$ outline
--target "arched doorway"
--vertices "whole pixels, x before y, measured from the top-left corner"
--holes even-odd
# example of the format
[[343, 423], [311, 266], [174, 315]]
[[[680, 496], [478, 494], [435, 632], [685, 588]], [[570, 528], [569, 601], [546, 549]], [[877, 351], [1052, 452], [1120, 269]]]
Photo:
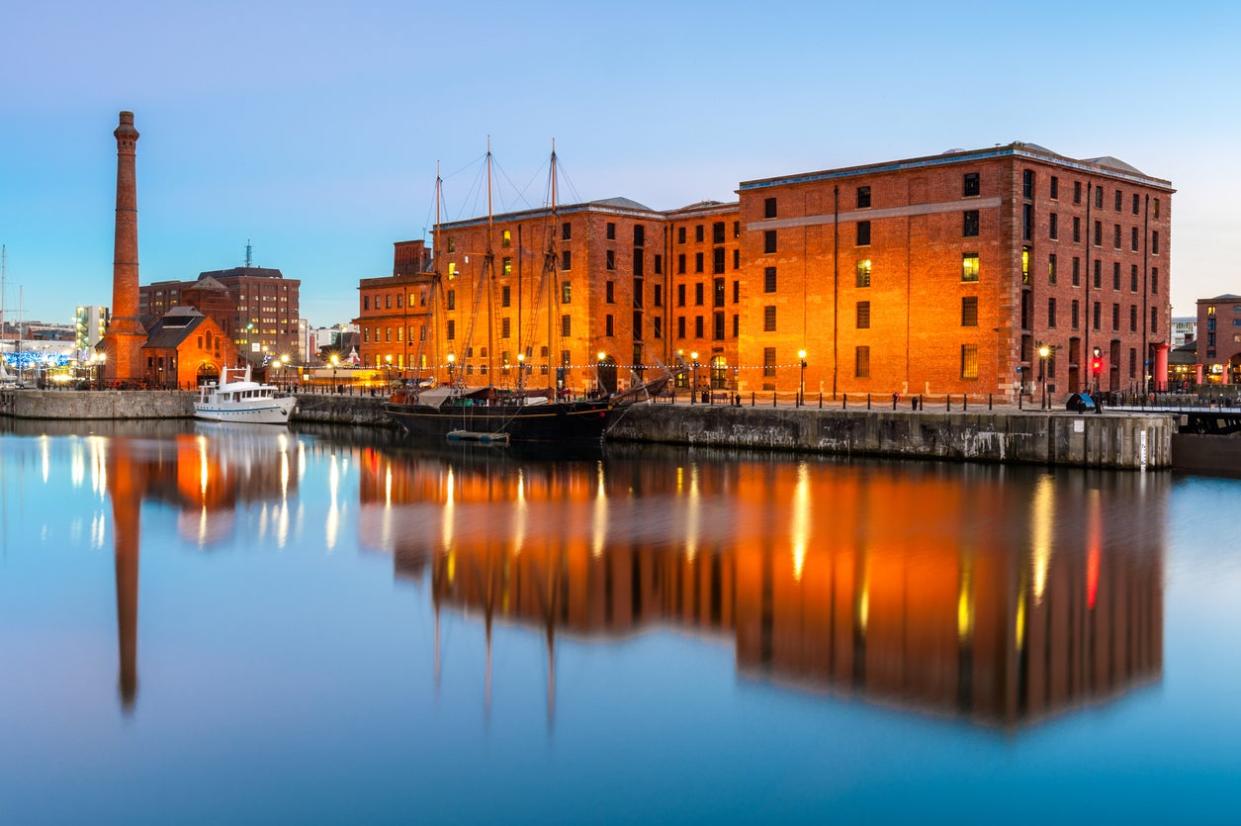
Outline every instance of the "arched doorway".
[[711, 388], [717, 390], [726, 388], [727, 384], [727, 359], [722, 355], [717, 355], [711, 358], [710, 367], [710, 384]]
[[213, 382], [218, 383], [219, 379], [219, 370], [213, 363], [205, 362], [198, 367], [196, 378], [197, 384], [200, 386], [208, 382]]
[[597, 363], [597, 369], [599, 385], [601, 390], [607, 393], [615, 393], [617, 389], [617, 364], [613, 357], [609, 356]]

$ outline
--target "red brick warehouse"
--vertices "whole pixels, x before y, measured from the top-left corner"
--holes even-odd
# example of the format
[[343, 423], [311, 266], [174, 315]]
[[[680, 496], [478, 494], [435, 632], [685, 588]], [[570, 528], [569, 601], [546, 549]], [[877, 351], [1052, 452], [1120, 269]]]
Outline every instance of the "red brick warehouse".
[[[524, 352], [533, 387], [547, 383], [548, 363], [561, 368], [565, 385], [580, 390], [594, 385], [598, 358], [620, 365], [619, 382], [625, 384], [625, 364], [699, 363], [698, 383], [739, 392], [796, 392], [802, 380], [801, 353], [805, 352], [805, 389], [810, 395], [917, 393], [1015, 396], [1018, 386], [1037, 394], [1042, 373], [1053, 397], [1089, 387], [1118, 391], [1162, 384], [1170, 334], [1169, 270], [1171, 185], [1111, 157], [1076, 160], [1032, 144], [1016, 144], [742, 182], [736, 203], [705, 202], [661, 212], [624, 198], [561, 206], [555, 221], [547, 208], [494, 216], [443, 224], [425, 280], [410, 274], [366, 280], [360, 302], [365, 363], [423, 364], [427, 353], [442, 380], [449, 362], [468, 384], [513, 384], [519, 352]], [[440, 321], [395, 322], [373, 304], [375, 294], [430, 283], [438, 272], [443, 295], [430, 301]], [[549, 301], [540, 272], [550, 249], [558, 265], [556, 295]], [[421, 293], [403, 298], [402, 317], [424, 313]], [[474, 295], [489, 250], [495, 264], [486, 290]], [[494, 326], [486, 329], [489, 302]]]
[[745, 182], [740, 186], [746, 294], [740, 361], [784, 366], [763, 371], [762, 389], [796, 390], [798, 350], [807, 351], [806, 392], [1014, 393], [1017, 381], [1034, 393], [1039, 378], [1041, 345], [1051, 350], [1045, 364], [1049, 392], [1062, 395], [1086, 387], [1093, 348], [1101, 349], [1099, 390], [1137, 389], [1168, 347], [1170, 322], [1169, 269], [1170, 185], [1111, 157], [1075, 160], [1031, 144], [1017, 144]]

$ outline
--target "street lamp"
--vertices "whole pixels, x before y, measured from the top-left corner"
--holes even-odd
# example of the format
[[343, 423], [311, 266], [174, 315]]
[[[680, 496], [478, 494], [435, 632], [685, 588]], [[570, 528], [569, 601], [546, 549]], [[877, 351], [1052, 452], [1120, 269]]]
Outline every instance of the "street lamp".
[[336, 385], [337, 375], [336, 371], [339, 364], [339, 357], [337, 353], [332, 353], [329, 359], [332, 369], [332, 392], [336, 392], [337, 384]]
[[454, 353], [447, 353], [446, 359], [448, 372], [449, 384], [452, 384], [454, 380], [454, 366], [456, 358]]
[[607, 353], [601, 350], [596, 353], [596, 375], [597, 389], [602, 396], [604, 391], [602, 372], [603, 365], [607, 358]]
[[525, 357], [525, 353], [520, 351], [517, 355], [518, 367], [518, 374], [517, 383], [518, 393], [522, 392], [524, 383]]
[[801, 348], [798, 352], [798, 356], [800, 363], [799, 391], [798, 398], [799, 405], [804, 405], [805, 401], [805, 372], [807, 365], [807, 351]]
[[692, 371], [692, 387], [691, 404], [695, 403], [697, 394], [697, 374], [699, 353], [696, 351], [691, 351], [690, 355]]
[[1040, 360], [1040, 373], [1039, 377], [1042, 388], [1042, 393], [1041, 408], [1045, 410], [1048, 406], [1047, 387], [1047, 367], [1048, 359], [1052, 351], [1050, 346], [1046, 344], [1041, 344], [1038, 349], [1038, 353]]

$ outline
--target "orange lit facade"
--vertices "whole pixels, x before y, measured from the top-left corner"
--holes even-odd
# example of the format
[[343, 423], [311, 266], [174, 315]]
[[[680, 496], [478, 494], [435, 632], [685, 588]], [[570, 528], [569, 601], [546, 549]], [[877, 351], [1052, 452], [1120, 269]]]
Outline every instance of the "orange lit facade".
[[353, 320], [359, 327], [359, 356], [363, 366], [396, 371], [395, 375], [407, 376], [416, 373], [430, 376], [434, 374], [433, 366], [439, 363], [440, 352], [434, 328], [433, 287], [434, 279], [424, 241], [397, 242], [394, 246], [394, 266], [392, 276], [362, 279], [359, 284], [359, 316]]
[[[1013, 398], [1019, 388], [1060, 397], [1079, 390], [1128, 391], [1163, 385], [1170, 339], [1170, 257], [1171, 185], [1111, 157], [1077, 160], [1023, 142], [1005, 146], [742, 182], [737, 203], [704, 202], [664, 213], [621, 198], [562, 207], [555, 221], [546, 209], [495, 216], [490, 235], [484, 217], [441, 226], [435, 269], [444, 279], [446, 324], [439, 334], [441, 379], [452, 353], [456, 375], [471, 384], [514, 383], [518, 353], [524, 352], [532, 386], [547, 384], [547, 365], [563, 366], [564, 384], [577, 389], [595, 386], [598, 356], [617, 364], [620, 385], [628, 379], [628, 366], [691, 362], [698, 352], [698, 383], [740, 392], [797, 391], [804, 376], [808, 394], [965, 393]], [[548, 329], [548, 290], [540, 275], [550, 248], [560, 271]], [[494, 263], [489, 292], [479, 279], [490, 248]]]
[[[1170, 338], [1169, 262], [1172, 186], [1113, 158], [1074, 160], [1029, 143], [744, 182], [740, 185], [743, 252], [749, 288], [740, 360], [781, 365], [762, 376], [763, 389], [797, 389], [797, 351], [807, 351], [806, 392], [1014, 394], [1017, 385], [1036, 393], [1042, 369], [1053, 396], [1092, 387], [1108, 392], [1141, 389], [1152, 369], [1162, 384]], [[1099, 373], [1091, 376], [1090, 363], [1095, 347], [1100, 348]]]

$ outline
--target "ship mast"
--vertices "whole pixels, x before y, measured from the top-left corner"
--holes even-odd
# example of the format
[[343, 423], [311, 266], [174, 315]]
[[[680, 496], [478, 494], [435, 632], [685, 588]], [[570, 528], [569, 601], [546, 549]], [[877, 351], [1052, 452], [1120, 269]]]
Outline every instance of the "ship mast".
[[494, 368], [494, 331], [493, 302], [492, 298], [494, 274], [493, 232], [494, 227], [493, 220], [492, 170], [493, 160], [490, 136], [488, 136], [486, 158], [488, 219], [487, 246], [484, 267], [483, 279], [487, 295], [487, 333], [488, 337], [487, 360], [488, 384], [495, 385]]
[[[433, 230], [432, 247], [432, 276], [431, 293], [433, 353], [432, 358], [432, 382], [438, 381], [438, 375], [440, 364], [439, 343], [439, 319], [437, 291], [441, 286], [439, 267], [442, 182], [439, 159], [436, 164], [435, 199], [435, 222]], [[417, 374], [421, 381], [421, 363]]]
[[[557, 157], [554, 138], [552, 138], [552, 148], [550, 160], [550, 202], [552, 221], [547, 264], [551, 277], [547, 279], [549, 292], [547, 305], [548, 309], [548, 352], [547, 357], [549, 390], [556, 388], [555, 380], [556, 374], [553, 358], [556, 351], [554, 339], [554, 318], [558, 300], [556, 234], [559, 230], [557, 199]], [[557, 398], [554, 394], [550, 398]]]

